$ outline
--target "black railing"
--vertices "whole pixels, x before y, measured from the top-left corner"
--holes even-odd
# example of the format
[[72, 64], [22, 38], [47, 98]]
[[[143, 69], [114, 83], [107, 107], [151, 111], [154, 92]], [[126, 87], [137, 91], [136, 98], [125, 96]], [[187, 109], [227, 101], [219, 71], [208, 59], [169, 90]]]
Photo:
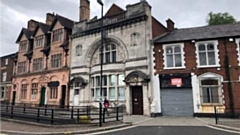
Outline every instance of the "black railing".
[[240, 108], [234, 108], [235, 112], [234, 114], [230, 112], [226, 112], [225, 109], [225, 108], [214, 106], [214, 112], [215, 120], [215, 124], [219, 124], [226, 125], [236, 126], [240, 127]]
[[91, 124], [98, 125], [100, 120], [100, 111], [102, 111], [102, 122], [105, 123], [120, 121], [120, 123], [123, 119], [123, 107], [110, 107], [107, 109], [109, 113], [108, 115], [106, 111], [107, 110], [91, 106], [67, 106], [63, 108], [55, 107], [48, 105], [40, 107], [29, 104], [17, 104], [13, 105], [10, 103], [2, 103], [1, 106], [1, 117], [3, 118], [7, 118], [16, 119], [24, 121], [35, 122], [45, 124], [59, 125], [72, 124]]

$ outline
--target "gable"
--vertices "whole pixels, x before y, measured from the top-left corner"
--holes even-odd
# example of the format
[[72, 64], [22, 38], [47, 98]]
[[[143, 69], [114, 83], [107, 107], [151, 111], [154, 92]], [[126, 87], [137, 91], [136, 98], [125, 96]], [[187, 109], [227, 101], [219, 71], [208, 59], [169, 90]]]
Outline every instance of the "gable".
[[28, 39], [27, 38], [25, 35], [25, 34], [22, 34], [21, 39], [20, 37], [20, 42]]
[[105, 17], [110, 16], [120, 13], [125, 11], [124, 10], [115, 4], [113, 4], [109, 9], [104, 16], [107, 16]]
[[38, 27], [37, 33], [36, 31], [35, 37], [40, 35], [44, 34], [42, 30], [39, 28]]
[[56, 22], [53, 27], [52, 30], [53, 31], [63, 27], [59, 21], [56, 21]]

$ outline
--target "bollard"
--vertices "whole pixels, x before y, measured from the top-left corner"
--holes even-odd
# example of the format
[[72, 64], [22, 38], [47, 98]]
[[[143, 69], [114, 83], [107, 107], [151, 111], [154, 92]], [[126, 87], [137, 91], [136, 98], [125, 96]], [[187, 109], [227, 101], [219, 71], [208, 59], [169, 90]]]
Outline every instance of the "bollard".
[[117, 107], [116, 110], [116, 121], [119, 121], [119, 107]]
[[52, 108], [51, 113], [51, 124], [53, 124], [54, 116], [54, 110]]
[[215, 119], [215, 123], [218, 124], [217, 109], [217, 108], [218, 107], [214, 106]]
[[71, 119], [73, 119], [73, 107], [72, 105], [71, 114]]
[[99, 102], [99, 126], [102, 127], [102, 104], [103, 103]]
[[13, 104], [11, 107], [11, 116], [9, 117], [13, 118]]
[[24, 114], [26, 110], [26, 104], [24, 104], [23, 111]]
[[40, 113], [40, 109], [38, 108], [37, 118], [37, 122], [39, 122]]
[[45, 117], [47, 114], [47, 105], [45, 105]]

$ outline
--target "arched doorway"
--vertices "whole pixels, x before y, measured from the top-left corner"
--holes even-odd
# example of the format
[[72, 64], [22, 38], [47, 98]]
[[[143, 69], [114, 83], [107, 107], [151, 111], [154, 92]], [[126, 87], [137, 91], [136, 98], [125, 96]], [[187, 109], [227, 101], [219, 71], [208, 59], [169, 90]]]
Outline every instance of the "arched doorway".
[[40, 100], [39, 106], [44, 106], [45, 100], [46, 87], [43, 86], [41, 89]]

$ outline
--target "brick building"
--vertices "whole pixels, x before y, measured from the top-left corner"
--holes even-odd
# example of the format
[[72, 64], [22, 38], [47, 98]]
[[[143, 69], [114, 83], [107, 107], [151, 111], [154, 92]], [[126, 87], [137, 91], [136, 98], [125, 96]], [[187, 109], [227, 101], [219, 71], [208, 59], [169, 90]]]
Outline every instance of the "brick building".
[[48, 13], [46, 15], [46, 22], [44, 23], [38, 22], [34, 20], [29, 20], [27, 28], [22, 28], [16, 42], [19, 46], [18, 54], [15, 58], [16, 65], [14, 70], [14, 74], [12, 82], [13, 85], [11, 97], [13, 102], [22, 103], [30, 103], [40, 105], [48, 104], [49, 105], [68, 105], [68, 93], [69, 70], [69, 62], [68, 47], [70, 43], [69, 39], [69, 35], [71, 35], [73, 23], [73, 21], [59, 15]]
[[218, 107], [220, 112], [224, 115], [233, 116], [231, 115], [240, 116], [240, 39], [240, 23], [224, 25], [207, 26], [191, 28], [175, 29], [173, 21], [168, 20], [168, 25], [172, 28], [166, 33], [160, 36], [153, 41], [154, 47], [155, 67], [155, 75], [159, 77], [160, 87], [160, 93], [159, 97], [162, 105], [160, 106], [162, 115], [181, 116], [209, 116], [214, 114], [214, 106]]
[[14, 62], [12, 58], [12, 57], [16, 55], [14, 54], [11, 54], [7, 55], [0, 57], [0, 60], [1, 64], [0, 62], [1, 66], [0, 64], [1, 69], [0, 74], [1, 72], [0, 83], [0, 101], [9, 101], [10, 97], [9, 99], [9, 94], [7, 94], [11, 92], [11, 85], [13, 72]]
[[[100, 26], [101, 18], [93, 17], [95, 18], [90, 19], [90, 4], [89, 0], [80, 0], [80, 19], [78, 23], [74, 24], [71, 48], [71, 54], [70, 91], [70, 105], [88, 105], [99, 106], [99, 99], [105, 97], [110, 100], [110, 103], [114, 103], [125, 106], [128, 114], [150, 115], [150, 110], [151, 104], [158, 104], [156, 95], [153, 90], [154, 88], [154, 84], [152, 60], [152, 48], [150, 41], [155, 37], [166, 32], [168, 30], [151, 15], [151, 7], [146, 0], [142, 0], [137, 3], [127, 5], [125, 10], [114, 4], [109, 8], [103, 18], [104, 39], [103, 54], [100, 54], [101, 37]], [[100, 55], [103, 56], [103, 75], [102, 79], [103, 84], [102, 95], [100, 93]]]

